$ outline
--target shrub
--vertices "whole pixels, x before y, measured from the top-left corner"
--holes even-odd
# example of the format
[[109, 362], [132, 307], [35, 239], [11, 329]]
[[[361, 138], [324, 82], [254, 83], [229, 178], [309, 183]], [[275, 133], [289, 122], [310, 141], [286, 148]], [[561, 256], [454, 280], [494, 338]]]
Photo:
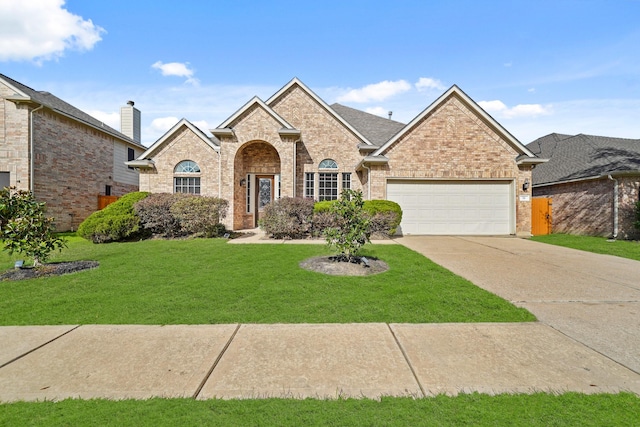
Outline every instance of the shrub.
[[263, 216], [259, 222], [261, 228], [268, 234], [275, 238], [297, 238], [305, 236], [311, 231], [314, 202], [312, 199], [304, 198], [298, 198], [284, 197], [274, 201], [265, 207]]
[[95, 243], [103, 243], [128, 239], [139, 237], [143, 234], [143, 230], [140, 225], [140, 220], [134, 210], [133, 205], [148, 196], [148, 192], [133, 192], [125, 195], [103, 209], [92, 214], [81, 223], [77, 232], [80, 236]]
[[370, 215], [364, 211], [363, 206], [362, 194], [360, 191], [348, 190], [344, 190], [341, 195], [340, 199], [331, 206], [331, 213], [335, 215], [337, 226], [325, 229], [324, 233], [327, 244], [336, 248], [338, 252], [350, 260], [357, 256], [362, 246], [369, 241], [370, 233]]
[[140, 219], [141, 225], [151, 233], [165, 237], [178, 237], [186, 233], [182, 228], [180, 222], [171, 211], [171, 206], [178, 201], [187, 197], [196, 197], [181, 193], [169, 194], [171, 193], [158, 193], [152, 194], [134, 204], [134, 210]]
[[53, 219], [45, 216], [45, 203], [37, 202], [31, 192], [6, 187], [0, 191], [0, 238], [3, 242], [5, 250], [11, 253], [16, 252], [23, 253], [34, 260], [34, 267], [46, 261], [50, 253], [56, 249], [60, 250], [66, 246], [65, 241], [53, 235]]
[[315, 214], [329, 212], [331, 211], [331, 206], [337, 202], [337, 200], [333, 200], [331, 201], [322, 201], [314, 203], [313, 212]]
[[402, 208], [395, 202], [387, 200], [368, 200], [364, 202], [363, 209], [370, 214], [372, 225], [372, 233], [383, 233], [391, 236], [395, 234], [402, 219]]
[[314, 213], [312, 218], [312, 222], [311, 233], [314, 237], [322, 236], [325, 229], [337, 226], [337, 221], [336, 217], [333, 213], [326, 211], [328, 212], [322, 212]]
[[225, 218], [228, 210], [228, 201], [220, 198], [203, 196], [188, 195], [187, 197], [180, 198], [171, 205], [169, 209], [171, 214], [179, 221], [181, 229], [188, 234], [201, 235], [208, 237], [217, 237], [223, 235], [226, 231], [224, 227], [220, 222]]
[[640, 230], [640, 201], [637, 201], [635, 205], [635, 214], [636, 220], [634, 224], [634, 225], [636, 229]]

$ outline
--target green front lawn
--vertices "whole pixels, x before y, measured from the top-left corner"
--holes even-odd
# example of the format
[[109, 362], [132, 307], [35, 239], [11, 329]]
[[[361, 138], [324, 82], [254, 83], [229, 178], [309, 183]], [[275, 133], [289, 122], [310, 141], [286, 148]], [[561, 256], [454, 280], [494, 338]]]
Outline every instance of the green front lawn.
[[608, 239], [601, 237], [583, 236], [563, 234], [553, 234], [544, 236], [535, 236], [530, 239], [545, 243], [557, 245], [585, 251], [622, 257], [640, 261], [640, 241], [629, 241], [621, 240], [609, 241]]
[[502, 395], [494, 396], [471, 394], [454, 397], [441, 396], [421, 399], [399, 398], [384, 398], [379, 401], [364, 399], [347, 399], [326, 401], [309, 399], [303, 400], [270, 399], [258, 400], [215, 400], [199, 401], [187, 399], [152, 399], [144, 401], [66, 400], [60, 402], [18, 403], [0, 405], [0, 425], [61, 426], [272, 426], [457, 426], [462, 425], [489, 426], [637, 426], [640, 410], [640, 398], [630, 393], [589, 395], [574, 393], [556, 395], [539, 393], [532, 395]]
[[[380, 258], [390, 264], [390, 270], [379, 275], [364, 277], [336, 277], [304, 270], [297, 265], [304, 259], [329, 253], [325, 245], [301, 245], [265, 244], [229, 245], [224, 239], [160, 240], [95, 245], [71, 235], [68, 248], [51, 261], [98, 260], [100, 268], [64, 276], [0, 283], [0, 325], [81, 324], [205, 324], [228, 323], [329, 323], [374, 322], [419, 323], [450, 322], [514, 322], [535, 320], [533, 315], [451, 273], [415, 252], [398, 245], [367, 246], [366, 255]], [[0, 270], [11, 268], [17, 256], [10, 257], [3, 253], [0, 257]]]

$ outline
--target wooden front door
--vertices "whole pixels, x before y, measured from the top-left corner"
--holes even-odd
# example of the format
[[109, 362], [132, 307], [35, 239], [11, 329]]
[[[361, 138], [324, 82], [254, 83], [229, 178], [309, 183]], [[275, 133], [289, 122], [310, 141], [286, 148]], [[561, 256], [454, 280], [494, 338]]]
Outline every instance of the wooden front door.
[[255, 219], [255, 226], [258, 226], [258, 222], [266, 206], [274, 200], [274, 175], [257, 175], [255, 185], [256, 190], [255, 195], [256, 198], [255, 203], [256, 210]]
[[552, 198], [540, 198], [532, 198], [532, 228], [531, 233], [534, 235], [544, 235], [551, 234], [552, 230]]

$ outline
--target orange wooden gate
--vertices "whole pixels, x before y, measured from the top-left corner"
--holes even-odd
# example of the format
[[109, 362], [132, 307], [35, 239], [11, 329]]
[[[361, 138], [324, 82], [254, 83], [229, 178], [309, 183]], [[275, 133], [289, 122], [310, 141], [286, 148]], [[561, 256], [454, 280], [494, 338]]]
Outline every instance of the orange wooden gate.
[[532, 198], [532, 235], [546, 235], [552, 232], [552, 198]]
[[118, 200], [118, 196], [110, 196], [98, 195], [98, 210], [102, 209], [108, 205]]

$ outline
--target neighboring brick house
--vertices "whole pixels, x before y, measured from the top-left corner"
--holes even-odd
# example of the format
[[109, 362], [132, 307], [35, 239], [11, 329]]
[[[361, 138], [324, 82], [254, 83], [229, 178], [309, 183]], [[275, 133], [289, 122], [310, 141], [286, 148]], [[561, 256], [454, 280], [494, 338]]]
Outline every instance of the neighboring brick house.
[[266, 204], [280, 197], [308, 197], [317, 200], [337, 199], [343, 188], [362, 190], [365, 199], [389, 199], [398, 202], [404, 211], [400, 231], [405, 234], [459, 234], [530, 235], [531, 227], [530, 193], [528, 189], [532, 166], [543, 161], [535, 156], [457, 87], [453, 86], [407, 125], [337, 104], [329, 106], [298, 79], [293, 79], [265, 102], [256, 97], [252, 99], [211, 132], [215, 137], [209, 137], [184, 118], [138, 158], [126, 164], [140, 169], [140, 190], [155, 192], [188, 192], [221, 197], [230, 201], [230, 211], [225, 226], [234, 229], [246, 229], [255, 227]]
[[14, 186], [19, 189], [32, 191], [38, 201], [46, 202], [47, 214], [55, 218], [55, 226], [58, 231], [75, 230], [84, 219], [97, 209], [97, 195], [110, 195], [119, 196], [138, 189], [138, 172], [123, 163], [140, 155], [146, 148], [140, 144], [140, 112], [131, 104], [122, 108], [123, 127], [129, 136], [112, 129], [101, 122], [49, 93], [32, 89], [0, 73], [0, 187]]
[[640, 234], [634, 227], [635, 215], [634, 206], [640, 199], [640, 140], [594, 136], [581, 134], [573, 136], [553, 133], [535, 140], [526, 146], [534, 153], [550, 160], [546, 163], [538, 166], [533, 170], [533, 197], [548, 197], [552, 199], [552, 232], [601, 236], [629, 239], [640, 239]]

